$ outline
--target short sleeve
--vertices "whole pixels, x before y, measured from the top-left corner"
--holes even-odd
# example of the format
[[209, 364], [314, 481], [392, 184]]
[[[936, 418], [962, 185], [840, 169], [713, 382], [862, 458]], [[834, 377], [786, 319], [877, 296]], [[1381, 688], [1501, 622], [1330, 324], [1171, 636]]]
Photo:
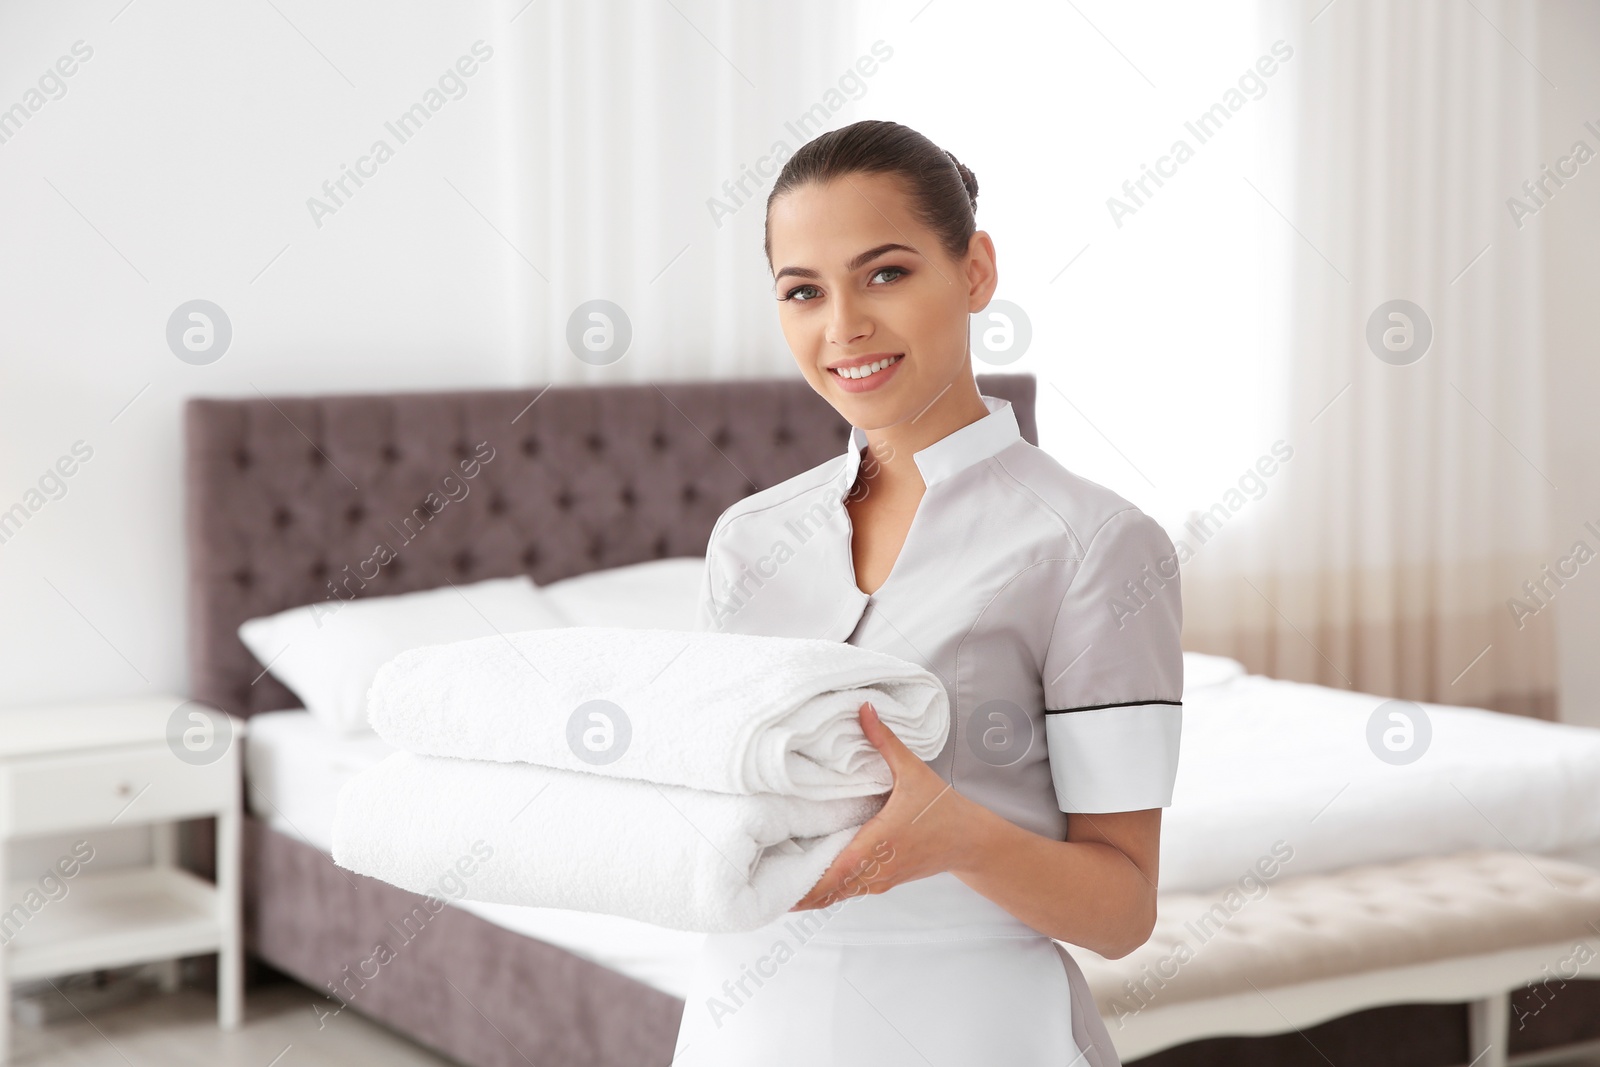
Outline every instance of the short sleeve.
[[1170, 806], [1176, 773], [1182, 720], [1182, 615], [1178, 561], [1173, 545], [1160, 525], [1134, 507], [1114, 514], [1093, 536], [1058, 608], [1042, 672], [1046, 742], [1053, 783], [1060, 811], [1085, 813], [1127, 811]]

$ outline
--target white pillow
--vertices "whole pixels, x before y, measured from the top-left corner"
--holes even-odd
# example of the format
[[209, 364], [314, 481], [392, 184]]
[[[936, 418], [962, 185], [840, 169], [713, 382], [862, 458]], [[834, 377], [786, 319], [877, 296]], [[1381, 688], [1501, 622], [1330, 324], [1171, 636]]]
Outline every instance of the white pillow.
[[1187, 691], [1211, 686], [1223, 685], [1248, 674], [1241, 661], [1226, 657], [1186, 651], [1182, 653], [1184, 670], [1183, 689]]
[[545, 604], [533, 580], [524, 575], [391, 596], [322, 601], [242, 622], [237, 634], [256, 659], [299, 698], [306, 709], [333, 732], [345, 737], [369, 732], [364, 700], [377, 668], [407, 649], [503, 633], [565, 626], [563, 618]]
[[571, 626], [605, 626], [686, 630], [696, 629], [699, 591], [706, 563], [704, 557], [675, 557], [604, 569], [567, 578], [539, 587], [546, 600]]

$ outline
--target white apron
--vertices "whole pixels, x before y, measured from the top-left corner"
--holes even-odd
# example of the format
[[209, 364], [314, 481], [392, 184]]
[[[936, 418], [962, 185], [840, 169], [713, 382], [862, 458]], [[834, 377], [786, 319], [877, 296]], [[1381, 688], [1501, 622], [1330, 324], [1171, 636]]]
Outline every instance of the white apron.
[[708, 935], [689, 992], [675, 1050], [674, 1067], [935, 1067], [996, 1064], [1008, 1067], [1121, 1067], [1078, 965], [1059, 944], [1023, 923], [946, 871], [878, 894], [849, 899], [828, 908], [788, 913], [757, 931]]

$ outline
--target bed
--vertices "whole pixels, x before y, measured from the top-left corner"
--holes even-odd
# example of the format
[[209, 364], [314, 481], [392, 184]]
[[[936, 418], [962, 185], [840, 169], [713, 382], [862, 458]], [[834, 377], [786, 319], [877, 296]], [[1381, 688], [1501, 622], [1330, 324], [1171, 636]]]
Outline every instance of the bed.
[[[186, 411], [191, 696], [250, 720], [246, 748], [245, 910], [248, 948], [259, 960], [344, 1003], [468, 1065], [668, 1063], [699, 936], [600, 915], [460, 902], [429, 914], [414, 895], [334, 867], [327, 854], [333, 797], [342, 782], [389, 751], [380, 739], [329, 737], [237, 640], [240, 621], [328, 597], [329, 585], [372, 556], [375, 541], [396, 547], [360, 595], [386, 595], [523, 572], [541, 585], [656, 560], [651, 595], [670, 599], [695, 571], [714, 520], [729, 503], [839, 453], [848, 429], [803, 381], [756, 380], [382, 395], [191, 401]], [[1296, 874], [1468, 848], [1506, 847], [1600, 863], [1600, 733], [1483, 711], [1425, 706], [1435, 727], [1429, 761], [1398, 768], [1371, 759], [1362, 726], [1379, 698], [1250, 676], [1230, 660], [1190, 657], [1183, 759], [1163, 833], [1162, 889], [1202, 891], [1232, 881], [1279, 838], [1294, 840]], [[1320, 1046], [1346, 1042], [1373, 1063], [1402, 1045], [1417, 1054], [1404, 1062], [1449, 1064], [1458, 1024], [1447, 1007], [1402, 1005], [1332, 1022]], [[1554, 1011], [1537, 1013], [1517, 1038], [1528, 1049], [1600, 1036], [1582, 1027], [1600, 1013], [1599, 983], [1572, 982]], [[1152, 1065], [1297, 1063], [1285, 1045], [1263, 1037], [1226, 1046], [1204, 1040], [1156, 1054]], [[437, 511], [414, 511], [455, 464], [487, 442], [494, 452], [467, 492]], [[979, 375], [981, 391], [1013, 401], [1024, 437], [1037, 442], [1031, 375]], [[388, 963], [373, 960], [379, 943], [393, 949]], [[1296, 731], [1268, 729], [1292, 714]]]

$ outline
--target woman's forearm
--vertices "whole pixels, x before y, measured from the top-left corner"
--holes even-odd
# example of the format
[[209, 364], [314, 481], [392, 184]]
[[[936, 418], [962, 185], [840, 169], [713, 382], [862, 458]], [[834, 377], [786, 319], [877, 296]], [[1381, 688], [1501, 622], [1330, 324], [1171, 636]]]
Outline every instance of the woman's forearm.
[[1124, 956], [1148, 940], [1157, 914], [1155, 886], [1127, 855], [1108, 843], [1087, 841], [1058, 841], [1030, 832], [976, 803], [962, 798], [969, 831], [962, 835], [964, 845], [951, 871], [970, 887], [1000, 905], [1018, 919], [1050, 937], [1088, 948], [1110, 959]]

